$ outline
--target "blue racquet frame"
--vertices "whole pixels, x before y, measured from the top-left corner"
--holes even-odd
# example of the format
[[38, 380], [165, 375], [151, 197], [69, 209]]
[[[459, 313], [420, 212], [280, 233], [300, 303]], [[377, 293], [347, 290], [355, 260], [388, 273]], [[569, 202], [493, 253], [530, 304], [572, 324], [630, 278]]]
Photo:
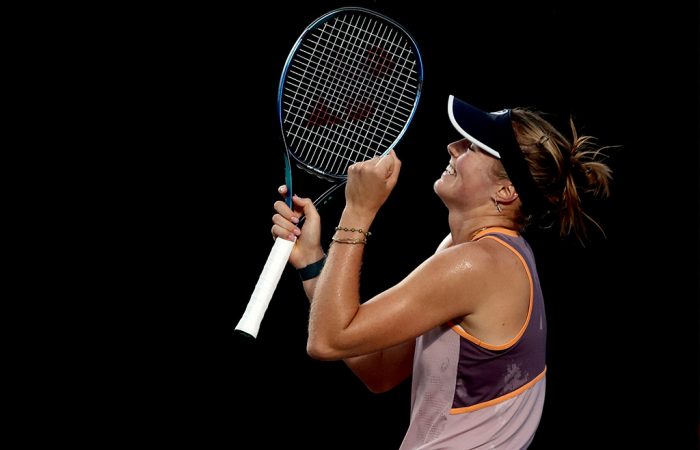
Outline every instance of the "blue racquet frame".
[[[348, 7], [328, 12], [309, 25], [297, 40], [287, 58], [280, 80], [277, 99], [278, 115], [285, 146], [284, 152], [285, 180], [287, 187], [286, 203], [292, 209], [292, 163], [318, 177], [335, 183], [313, 202], [319, 208], [329, 200], [332, 193], [347, 181], [347, 169], [351, 164], [386, 154], [402, 139], [416, 112], [423, 84], [423, 67], [421, 55], [413, 38], [402, 26], [386, 16], [364, 8]], [[237, 331], [256, 338], [264, 314], [294, 245], [291, 241], [277, 238], [243, 316], [236, 327]]]

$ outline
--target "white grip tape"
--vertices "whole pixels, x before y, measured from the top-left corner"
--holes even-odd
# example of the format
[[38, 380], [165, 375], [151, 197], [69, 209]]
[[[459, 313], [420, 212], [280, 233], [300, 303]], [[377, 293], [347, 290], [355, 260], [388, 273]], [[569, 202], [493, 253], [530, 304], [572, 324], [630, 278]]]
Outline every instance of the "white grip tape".
[[295, 243], [281, 238], [277, 238], [274, 244], [246, 308], [242, 316], [235, 329], [242, 331], [254, 337], [257, 337], [260, 325], [280, 278], [287, 263], [291, 252]]

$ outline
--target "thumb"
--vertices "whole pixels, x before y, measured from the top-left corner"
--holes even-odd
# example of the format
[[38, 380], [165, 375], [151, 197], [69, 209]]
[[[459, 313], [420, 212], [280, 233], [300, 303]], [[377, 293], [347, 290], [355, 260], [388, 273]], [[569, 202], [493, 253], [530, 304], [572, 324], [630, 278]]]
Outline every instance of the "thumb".
[[295, 195], [293, 197], [293, 202], [295, 206], [295, 210], [300, 209], [302, 210], [304, 215], [309, 219], [313, 218], [318, 217], [318, 212], [313, 202], [310, 198], [302, 198]]
[[396, 155], [392, 148], [386, 155], [379, 159], [377, 166], [382, 165], [385, 171], [385, 175], [387, 179], [396, 178], [400, 169], [401, 162]]

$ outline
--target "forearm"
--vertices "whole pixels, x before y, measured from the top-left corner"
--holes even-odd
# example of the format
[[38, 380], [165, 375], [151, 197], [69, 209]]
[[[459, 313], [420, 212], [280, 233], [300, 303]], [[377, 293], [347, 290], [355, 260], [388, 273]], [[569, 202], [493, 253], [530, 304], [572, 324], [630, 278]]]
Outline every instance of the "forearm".
[[[345, 349], [349, 344], [343, 340], [345, 330], [349, 327], [360, 306], [359, 284], [362, 259], [364, 251], [364, 244], [350, 242], [366, 239], [365, 235], [357, 232], [338, 230], [335, 235], [336, 240], [329, 249], [326, 265], [313, 290], [309, 323], [309, 339], [308, 350], [312, 356], [323, 359], [335, 359], [334, 354], [336, 349]], [[370, 214], [353, 211], [346, 208], [341, 217], [340, 223], [342, 227], [368, 230], [374, 217]]]
[[[368, 354], [344, 359], [345, 363], [353, 372], [367, 387], [372, 393], [379, 393], [387, 391], [396, 386], [409, 376], [412, 368], [412, 355], [415, 341], [410, 342], [388, 349]], [[310, 303], [312, 301], [318, 278], [316, 277], [303, 281], [303, 287]]]

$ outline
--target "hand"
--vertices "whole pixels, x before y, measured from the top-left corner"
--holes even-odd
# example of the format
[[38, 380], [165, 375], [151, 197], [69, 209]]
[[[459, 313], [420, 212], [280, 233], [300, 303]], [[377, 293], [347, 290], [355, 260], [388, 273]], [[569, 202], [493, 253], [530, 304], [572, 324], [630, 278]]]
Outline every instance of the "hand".
[[396, 156], [392, 149], [388, 154], [382, 157], [376, 157], [370, 160], [351, 165], [348, 170], [348, 181], [345, 189], [346, 207], [361, 214], [365, 214], [373, 218], [386, 200], [396, 184], [400, 170], [401, 162]]
[[[289, 259], [290, 264], [298, 269], [318, 261], [322, 257], [324, 252], [320, 243], [321, 229], [320, 217], [311, 199], [298, 197], [294, 194], [293, 199], [294, 212], [290, 209], [284, 201], [275, 201], [274, 208], [277, 213], [271, 218], [274, 224], [271, 231], [275, 239], [279, 237], [296, 242]], [[297, 225], [302, 215], [306, 217], [302, 230]], [[283, 185], [278, 190], [283, 197], [287, 194], [287, 188]]]

